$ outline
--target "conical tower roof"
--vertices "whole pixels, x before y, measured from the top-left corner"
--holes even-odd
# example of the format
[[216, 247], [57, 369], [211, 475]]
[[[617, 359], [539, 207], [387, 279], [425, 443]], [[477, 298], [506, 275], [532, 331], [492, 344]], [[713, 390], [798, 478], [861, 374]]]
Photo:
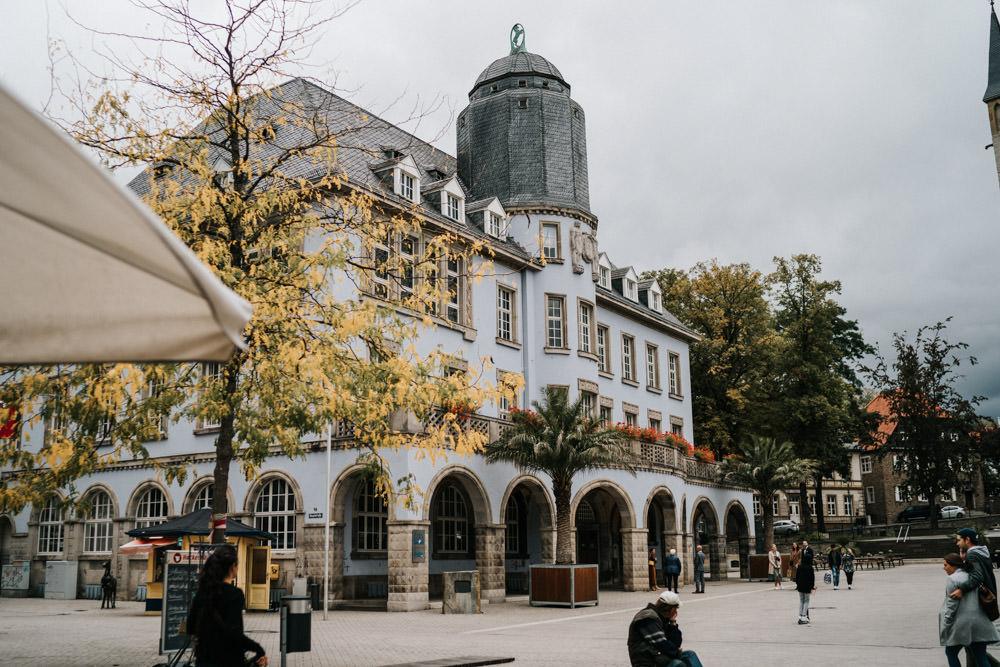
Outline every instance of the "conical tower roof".
[[1000, 97], [1000, 23], [994, 10], [991, 2], [991, 16], [988, 75], [988, 85], [982, 101], [987, 102]]

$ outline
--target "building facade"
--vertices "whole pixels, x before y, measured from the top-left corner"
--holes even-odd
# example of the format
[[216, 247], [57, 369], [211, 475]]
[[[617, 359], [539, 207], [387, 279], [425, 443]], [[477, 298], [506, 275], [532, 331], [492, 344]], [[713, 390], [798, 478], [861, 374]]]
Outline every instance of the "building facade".
[[[656, 281], [640, 281], [634, 267], [612, 261], [598, 244], [598, 219], [590, 208], [584, 113], [559, 70], [542, 56], [519, 50], [490, 64], [479, 76], [457, 121], [458, 157], [453, 157], [311, 83], [296, 79], [281, 86], [280, 94], [322, 112], [348, 146], [340, 158], [348, 181], [388, 207], [406, 208], [421, 218], [421, 234], [389, 237], [375, 251], [402, 257], [420, 256], [427, 234], [447, 233], [488, 246], [493, 269], [479, 282], [468, 279], [485, 259], [471, 258], [469, 266], [440, 266], [456, 283], [436, 314], [434, 329], [413, 343], [422, 350], [445, 349], [460, 370], [467, 360], [492, 359], [498, 383], [509, 373], [524, 377], [524, 389], [516, 402], [529, 406], [545, 386], [564, 386], [573, 397], [583, 396], [594, 417], [693, 438], [688, 346], [699, 337], [664, 309]], [[306, 438], [304, 459], [271, 458], [254, 479], [231, 476], [228, 502], [234, 517], [275, 534], [271, 560], [280, 566], [276, 587], [290, 588], [294, 577], [323, 581], [325, 528], [330, 525], [331, 594], [334, 599], [383, 601], [390, 611], [421, 609], [442, 590], [442, 572], [478, 569], [484, 600], [502, 601], [508, 592], [526, 592], [528, 567], [555, 560], [555, 511], [549, 478], [470, 456], [431, 460], [408, 450], [385, 454], [394, 478], [411, 475], [424, 500], [412, 509], [385, 502], [362, 476], [348, 424], [334, 428], [333, 483], [326, 487], [326, 438]], [[670, 439], [633, 443], [643, 462], [635, 476], [616, 469], [589, 472], [574, 479], [573, 522], [577, 562], [599, 563], [601, 585], [645, 589], [647, 548], [677, 549], [689, 565], [697, 543], [706, 546], [713, 576], [725, 576], [725, 553], [747, 554], [753, 533], [749, 492], [717, 486], [712, 465], [700, 463]], [[185, 488], [163, 484], [149, 468], [127, 460], [79, 482], [94, 509], [84, 518], [66, 516], [53, 504], [0, 518], [0, 555], [31, 562], [31, 587], [42, 583], [47, 559], [79, 561], [79, 587], [100, 581], [101, 562], [110, 558], [124, 594], [131, 595], [146, 581], [146, 559], [119, 553], [127, 529], [157, 523], [211, 504], [215, 424], [182, 422], [164, 426], [162, 439], [148, 446], [157, 459], [191, 461], [196, 474]], [[507, 405], [484, 405], [465, 425], [495, 439], [505, 426]], [[381, 281], [377, 277], [361, 285], [365, 298], [379, 299], [406, 288], [405, 281]], [[403, 414], [397, 428], [418, 430], [422, 426]], [[204, 373], [218, 373], [218, 365], [204, 364]], [[141, 177], [132, 186], [143, 193]]]

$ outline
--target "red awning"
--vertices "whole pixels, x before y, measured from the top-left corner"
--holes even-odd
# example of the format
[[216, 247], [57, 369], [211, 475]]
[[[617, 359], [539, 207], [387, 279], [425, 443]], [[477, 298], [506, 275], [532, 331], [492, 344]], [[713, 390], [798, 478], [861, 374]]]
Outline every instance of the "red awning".
[[119, 547], [121, 553], [132, 555], [137, 554], [149, 554], [154, 548], [163, 546], [176, 545], [178, 539], [174, 538], [153, 538], [149, 539], [143, 538], [138, 538]]

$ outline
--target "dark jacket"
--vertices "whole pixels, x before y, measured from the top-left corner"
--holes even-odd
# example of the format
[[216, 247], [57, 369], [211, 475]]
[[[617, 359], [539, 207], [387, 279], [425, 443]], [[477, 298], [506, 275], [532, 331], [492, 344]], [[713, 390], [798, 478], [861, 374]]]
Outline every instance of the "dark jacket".
[[704, 552], [696, 552], [694, 558], [694, 566], [693, 568], [695, 572], [705, 572], [705, 561], [706, 557]]
[[635, 667], [648, 667], [668, 664], [678, 656], [681, 643], [681, 633], [676, 624], [671, 624], [660, 612], [654, 604], [648, 604], [644, 609], [637, 613], [630, 624], [627, 643], [631, 665]]
[[795, 580], [796, 584], [796, 591], [803, 593], [811, 593], [815, 585], [815, 577], [813, 567], [813, 562], [814, 554], [811, 546], [801, 550], [802, 555], [801, 561], [796, 570]]
[[195, 654], [198, 666], [209, 665], [215, 667], [244, 667], [246, 660], [244, 656], [246, 652], [253, 652], [256, 659], [266, 654], [261, 645], [244, 635], [242, 613], [245, 606], [245, 598], [243, 592], [232, 584], [223, 584], [219, 598], [215, 601], [214, 608], [210, 608], [207, 601], [200, 594], [196, 595], [189, 612], [187, 629], [189, 634], [195, 635], [197, 639]]
[[680, 574], [682, 567], [682, 563], [679, 557], [675, 555], [667, 555], [663, 561], [663, 569], [666, 574]]
[[972, 567], [967, 580], [958, 586], [964, 593], [977, 590], [980, 585], [984, 585], [996, 595], [997, 587], [988, 548], [982, 545], [975, 545], [966, 552], [965, 559]]
[[829, 559], [829, 564], [832, 568], [834, 567], [839, 568], [842, 563], [842, 552], [838, 549], [833, 549], [830, 554]]

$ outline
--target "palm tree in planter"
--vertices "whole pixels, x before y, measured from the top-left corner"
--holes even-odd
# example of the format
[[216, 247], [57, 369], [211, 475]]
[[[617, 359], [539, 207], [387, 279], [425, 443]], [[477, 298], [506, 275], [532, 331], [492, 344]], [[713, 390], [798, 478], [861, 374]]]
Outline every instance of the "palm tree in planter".
[[760, 498], [765, 544], [768, 548], [774, 542], [774, 516], [772, 498], [776, 492], [798, 486], [801, 480], [809, 477], [814, 472], [815, 464], [812, 460], [797, 458], [791, 442], [778, 443], [774, 438], [751, 436], [749, 440], [739, 446], [739, 453], [729, 455], [723, 458], [719, 473], [722, 482], [750, 489]]
[[[566, 389], [547, 387], [543, 389], [543, 403], [533, 402], [534, 410], [510, 410], [512, 426], [506, 429], [498, 439], [485, 447], [484, 454], [488, 462], [509, 462], [524, 470], [545, 473], [551, 478], [556, 512], [556, 566], [571, 566], [575, 560], [571, 539], [570, 510], [573, 478], [579, 472], [610, 467], [623, 468], [634, 475], [634, 467], [641, 459], [630, 449], [631, 437], [615, 428], [601, 425], [585, 413], [582, 397], [570, 403]], [[596, 575], [593, 589], [596, 598]], [[533, 597], [536, 587], [532, 585]]]

